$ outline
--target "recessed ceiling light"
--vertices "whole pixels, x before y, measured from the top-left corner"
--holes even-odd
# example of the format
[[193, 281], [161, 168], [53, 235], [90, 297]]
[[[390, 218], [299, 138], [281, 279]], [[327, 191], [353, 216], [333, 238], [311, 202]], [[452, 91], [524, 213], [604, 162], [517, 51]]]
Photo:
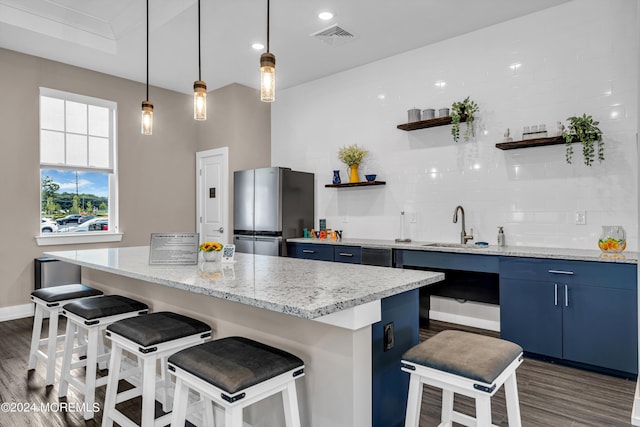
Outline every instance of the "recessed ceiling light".
[[318, 13], [318, 18], [325, 21], [330, 20], [334, 17], [334, 13], [330, 11], [326, 11], [326, 10]]
[[250, 46], [255, 50], [260, 50], [264, 49], [265, 46], [261, 43], [254, 43]]

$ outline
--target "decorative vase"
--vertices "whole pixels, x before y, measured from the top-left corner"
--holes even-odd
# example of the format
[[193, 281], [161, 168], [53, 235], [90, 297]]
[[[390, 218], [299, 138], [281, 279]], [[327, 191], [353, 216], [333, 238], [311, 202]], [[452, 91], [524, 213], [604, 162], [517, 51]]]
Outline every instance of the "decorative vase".
[[333, 173], [333, 184], [340, 184], [341, 182], [340, 174], [338, 173], [341, 171], [337, 170], [334, 170]]
[[598, 241], [598, 246], [603, 252], [612, 253], [621, 253], [626, 247], [626, 233], [622, 226], [602, 226], [602, 233]]
[[202, 252], [201, 252], [203, 260], [206, 262], [217, 262], [221, 261], [221, 251], [210, 251], [208, 252], [204, 251]]
[[349, 182], [352, 183], [356, 183], [360, 182], [359, 178], [358, 169], [359, 165], [355, 164], [357, 165], [350, 165], [349, 168]]

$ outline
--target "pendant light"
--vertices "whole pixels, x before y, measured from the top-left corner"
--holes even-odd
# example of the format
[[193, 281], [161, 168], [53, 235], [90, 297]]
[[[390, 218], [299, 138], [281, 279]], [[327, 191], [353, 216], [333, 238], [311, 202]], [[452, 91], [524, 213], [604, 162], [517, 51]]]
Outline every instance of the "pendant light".
[[275, 55], [269, 52], [270, 44], [270, 0], [267, 0], [267, 52], [263, 53], [260, 58], [261, 84], [261, 101], [268, 102], [273, 102], [275, 99]]
[[194, 120], [206, 120], [206, 83], [201, 80], [201, 45], [200, 41], [201, 37], [200, 22], [201, 21], [200, 14], [200, 0], [198, 0], [198, 72], [199, 70], [198, 80], [194, 82]]
[[147, 0], [146, 3], [146, 99], [142, 103], [141, 128], [141, 133], [144, 135], [152, 135], [153, 121], [153, 103], [148, 100], [149, 98], [149, 0]]

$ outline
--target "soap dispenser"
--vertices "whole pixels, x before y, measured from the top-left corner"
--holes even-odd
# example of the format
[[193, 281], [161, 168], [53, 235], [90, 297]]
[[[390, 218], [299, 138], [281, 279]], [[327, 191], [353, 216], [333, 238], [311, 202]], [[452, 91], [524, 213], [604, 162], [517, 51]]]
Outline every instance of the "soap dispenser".
[[499, 226], [498, 229], [499, 229], [497, 237], [497, 245], [500, 246], [505, 246], [505, 235], [504, 233], [503, 226]]

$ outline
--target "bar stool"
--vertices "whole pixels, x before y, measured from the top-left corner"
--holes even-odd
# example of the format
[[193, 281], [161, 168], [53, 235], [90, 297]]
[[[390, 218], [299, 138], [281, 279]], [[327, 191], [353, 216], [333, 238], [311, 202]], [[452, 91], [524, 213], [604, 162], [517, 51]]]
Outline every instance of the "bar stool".
[[[123, 426], [136, 426], [136, 424], [115, 408], [116, 404], [142, 395], [141, 427], [162, 426], [169, 424], [171, 413], [154, 420], [156, 389], [156, 362], [161, 361], [162, 384], [164, 389], [163, 409], [169, 411], [168, 387], [170, 382], [166, 370], [166, 358], [178, 351], [202, 343], [211, 338], [211, 328], [206, 324], [193, 318], [170, 312], [158, 312], [115, 322], [107, 327], [106, 335], [112, 342], [109, 378], [106, 391], [102, 422], [102, 426], [112, 427], [114, 421]], [[121, 375], [120, 369], [123, 349], [136, 356], [142, 372], [142, 385], [118, 394], [118, 382], [121, 377], [127, 379], [128, 374]]]
[[[58, 341], [64, 340], [64, 335], [58, 335], [58, 325], [59, 315], [64, 305], [77, 299], [101, 296], [103, 292], [81, 284], [69, 284], [38, 289], [31, 293], [31, 299], [35, 304], [34, 320], [28, 365], [29, 370], [35, 369], [39, 358], [46, 364], [46, 386], [53, 385], [55, 381], [55, 368], [56, 358], [63, 353], [56, 349]], [[49, 314], [49, 328], [47, 338], [40, 339], [44, 315]], [[47, 346], [46, 353], [39, 348], [46, 344]]]
[[[119, 295], [108, 295], [100, 297], [78, 300], [64, 305], [62, 311], [67, 319], [64, 354], [58, 397], [66, 397], [69, 384], [74, 386], [80, 393], [84, 394], [84, 420], [93, 419], [94, 414], [95, 388], [105, 385], [108, 377], [96, 378], [96, 363], [107, 359], [108, 354], [97, 354], [102, 340], [102, 331], [109, 325], [117, 321], [147, 313], [149, 307], [141, 302]], [[74, 347], [74, 328], [87, 333], [87, 345]], [[84, 383], [79, 379], [72, 376], [72, 370], [86, 366], [86, 374]], [[86, 359], [72, 364], [71, 361], [73, 353], [86, 350]]]
[[[504, 383], [505, 389], [508, 423], [509, 427], [521, 427], [521, 422], [515, 369], [523, 362], [522, 349], [519, 345], [500, 339], [466, 332], [447, 330], [440, 333], [408, 350], [403, 356], [401, 369], [410, 374], [410, 379], [405, 427], [418, 427], [422, 399], [423, 383], [442, 389], [442, 417], [440, 426], [451, 426], [453, 422], [468, 426], [488, 427], [493, 425], [491, 419], [491, 398]], [[453, 410], [454, 392], [476, 399], [476, 418], [471, 417]]]
[[[207, 342], [181, 351], [168, 358], [168, 369], [176, 375], [176, 385], [171, 422], [171, 426], [185, 426], [189, 389], [198, 392], [210, 409], [212, 401], [225, 409], [225, 427], [243, 427], [243, 408], [282, 391], [286, 427], [300, 427], [300, 422], [295, 383], [295, 379], [304, 375], [304, 362], [296, 356], [282, 350], [243, 337], [229, 337]], [[212, 418], [212, 410], [204, 411], [208, 418]], [[213, 425], [214, 419], [207, 419], [207, 425]]]

